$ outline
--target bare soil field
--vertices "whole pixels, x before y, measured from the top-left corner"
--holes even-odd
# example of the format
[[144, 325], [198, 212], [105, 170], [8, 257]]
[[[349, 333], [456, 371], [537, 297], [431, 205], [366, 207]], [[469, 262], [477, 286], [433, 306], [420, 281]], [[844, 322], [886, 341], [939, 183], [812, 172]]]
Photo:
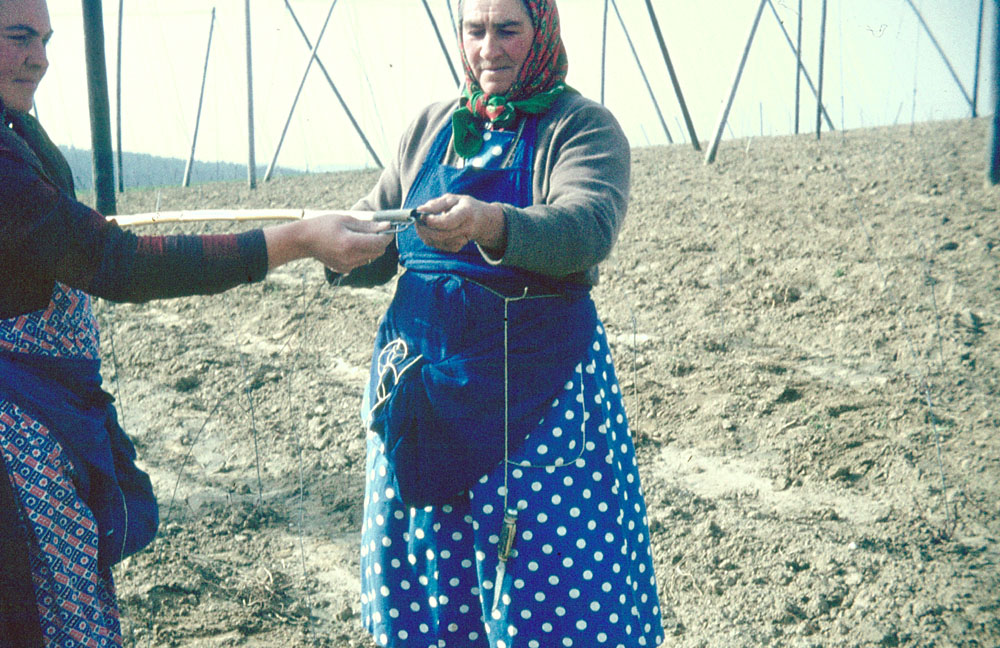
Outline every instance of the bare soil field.
[[[724, 142], [712, 166], [688, 145], [635, 150], [630, 215], [594, 296], [612, 343], [637, 447], [649, 514], [668, 647], [824, 646], [998, 646], [1000, 638], [1000, 189], [985, 186], [987, 121], [967, 120], [838, 133]], [[162, 523], [157, 541], [116, 568], [127, 643], [132, 646], [373, 647], [360, 625], [359, 556], [365, 434], [358, 411], [378, 319], [390, 301], [393, 286], [361, 289], [328, 286], [318, 264], [297, 261], [255, 284], [218, 296], [128, 305], [100, 302], [105, 379], [159, 495]], [[371, 186], [377, 175], [372, 171], [278, 179], [249, 190], [243, 182], [125, 193], [118, 211], [267, 207], [347, 208]], [[219, 229], [158, 225], [140, 233]]]

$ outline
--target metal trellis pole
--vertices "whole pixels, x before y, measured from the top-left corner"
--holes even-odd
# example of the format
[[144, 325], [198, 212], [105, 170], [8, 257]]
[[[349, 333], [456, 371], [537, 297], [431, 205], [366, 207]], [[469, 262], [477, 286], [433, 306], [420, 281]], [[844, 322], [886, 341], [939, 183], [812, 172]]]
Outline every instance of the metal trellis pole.
[[185, 169], [182, 181], [182, 187], [188, 187], [190, 183], [192, 168], [193, 166], [202, 110], [204, 94], [208, 70], [215, 19], [216, 14], [214, 6], [211, 13], [211, 19], [202, 80], [190, 153]]
[[761, 0], [749, 33], [747, 41], [735, 74], [730, 93], [720, 116], [715, 134], [705, 157], [705, 164], [713, 163], [721, 140], [742, 74], [764, 7], [768, 0]]

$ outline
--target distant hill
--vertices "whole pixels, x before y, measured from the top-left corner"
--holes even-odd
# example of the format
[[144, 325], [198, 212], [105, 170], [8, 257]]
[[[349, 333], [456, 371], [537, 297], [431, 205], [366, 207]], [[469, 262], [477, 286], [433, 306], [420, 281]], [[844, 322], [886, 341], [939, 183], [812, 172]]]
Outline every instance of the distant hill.
[[[186, 161], [182, 159], [155, 156], [147, 154], [123, 152], [124, 183], [126, 188], [173, 186], [179, 186], [183, 179]], [[191, 171], [191, 185], [211, 182], [247, 179], [247, 165], [222, 162], [201, 162], [196, 160]], [[92, 155], [90, 150], [59, 146], [71, 167], [77, 191], [93, 191]], [[273, 176], [297, 175], [303, 172], [292, 169], [276, 167]], [[263, 178], [267, 166], [259, 166], [257, 174], [257, 178]], [[116, 162], [116, 188], [118, 170]]]

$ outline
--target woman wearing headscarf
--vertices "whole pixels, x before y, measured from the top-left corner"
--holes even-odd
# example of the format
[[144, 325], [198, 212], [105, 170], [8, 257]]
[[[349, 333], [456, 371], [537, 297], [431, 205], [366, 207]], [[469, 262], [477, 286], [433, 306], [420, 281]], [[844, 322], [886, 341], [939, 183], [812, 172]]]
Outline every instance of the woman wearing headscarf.
[[312, 257], [346, 271], [381, 253], [388, 241], [377, 225], [333, 215], [240, 233], [203, 236], [137, 236], [122, 229], [75, 199], [72, 175], [64, 157], [29, 112], [36, 89], [48, 67], [46, 44], [52, 32], [45, 0], [0, 0], [0, 452], [6, 475], [0, 478], [0, 646], [11, 648], [120, 646], [123, 642], [111, 566], [146, 546], [155, 537], [158, 521], [157, 505], [148, 476], [135, 466], [135, 448], [118, 423], [111, 396], [101, 388], [99, 332], [89, 296], [134, 302], [184, 295], [215, 293], [264, 278], [269, 269], [298, 258]]
[[358, 285], [386, 282], [403, 266], [394, 297], [377, 333], [370, 379], [362, 412], [369, 427], [365, 506], [361, 551], [362, 621], [380, 646], [463, 646], [467, 647], [655, 646], [663, 636], [645, 507], [634, 451], [607, 341], [589, 292], [598, 279], [597, 265], [609, 255], [627, 209], [630, 171], [629, 143], [610, 112], [566, 86], [567, 61], [554, 0], [459, 0], [460, 44], [466, 79], [459, 99], [427, 106], [404, 134], [396, 157], [358, 209], [415, 209], [416, 225], [399, 229], [395, 242], [380, 259], [336, 280]]

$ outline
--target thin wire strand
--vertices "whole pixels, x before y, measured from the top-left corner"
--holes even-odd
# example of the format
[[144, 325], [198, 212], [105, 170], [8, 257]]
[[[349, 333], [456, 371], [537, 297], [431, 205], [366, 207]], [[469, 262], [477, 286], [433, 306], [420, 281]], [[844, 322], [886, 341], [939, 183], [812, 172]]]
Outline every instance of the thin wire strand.
[[244, 391], [248, 401], [251, 428], [255, 459], [258, 491], [257, 506], [263, 505], [263, 493], [258, 438], [258, 432], [256, 426], [254, 400], [251, 391], [252, 385], [246, 370], [245, 354], [241, 354], [240, 360], [244, 378]]
[[[865, 236], [872, 258], [876, 265], [882, 284], [883, 293], [887, 295], [893, 307], [908, 350], [919, 370], [919, 358], [911, 331], [902, 316], [902, 306], [889, 280], [878, 253], [877, 246], [857, 201], [857, 196], [852, 192], [851, 202], [857, 217], [862, 232]], [[950, 537], [958, 522], [953, 517], [947, 496], [947, 484], [943, 462], [942, 443], [941, 432], [937, 425], [930, 385], [929, 370], [924, 366], [923, 374], [918, 376], [918, 384], [928, 408], [927, 418], [935, 445], [938, 469], [941, 482], [941, 496], [945, 513], [944, 537]], [[844, 169], [839, 169], [846, 185], [851, 186]], [[937, 318], [936, 299], [934, 305]]]

